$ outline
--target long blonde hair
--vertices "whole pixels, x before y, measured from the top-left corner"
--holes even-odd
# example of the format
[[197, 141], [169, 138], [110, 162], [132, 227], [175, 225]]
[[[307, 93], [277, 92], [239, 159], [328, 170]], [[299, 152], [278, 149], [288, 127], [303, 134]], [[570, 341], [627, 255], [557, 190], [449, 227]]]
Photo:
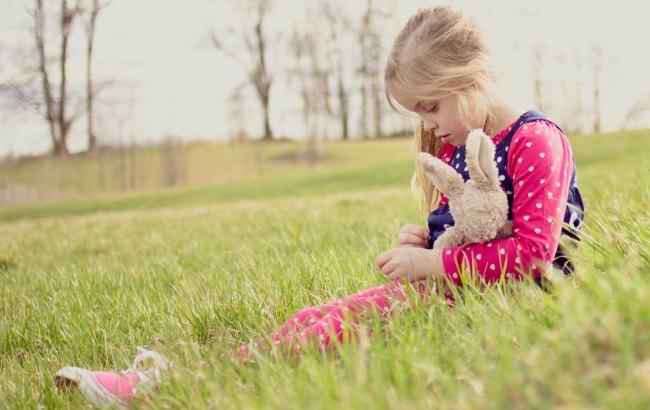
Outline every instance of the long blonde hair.
[[[492, 124], [494, 117], [492, 109], [497, 100], [494, 90], [496, 75], [486, 61], [487, 51], [484, 40], [473, 19], [448, 6], [421, 9], [411, 17], [396, 38], [385, 68], [385, 93], [389, 104], [397, 113], [404, 114], [409, 112], [396, 102], [392, 94], [396, 90], [417, 100], [439, 100], [451, 95], [458, 95], [461, 120], [467, 124], [483, 121]], [[418, 153], [424, 151], [438, 157], [443, 144], [433, 133], [425, 131], [422, 121], [418, 119], [414, 129], [413, 147], [415, 152], [415, 169], [411, 182], [411, 188], [420, 201], [420, 208], [426, 215], [439, 203], [439, 192], [425, 176], [417, 159]], [[487, 114], [485, 119], [476, 118], [477, 106], [482, 106]]]

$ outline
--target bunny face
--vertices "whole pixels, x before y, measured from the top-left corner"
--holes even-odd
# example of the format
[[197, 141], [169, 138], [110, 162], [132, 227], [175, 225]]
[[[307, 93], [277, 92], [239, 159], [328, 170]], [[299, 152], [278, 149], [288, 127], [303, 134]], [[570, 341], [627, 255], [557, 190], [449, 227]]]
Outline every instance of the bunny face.
[[500, 229], [507, 223], [508, 204], [506, 195], [501, 188], [496, 165], [494, 161], [494, 146], [491, 140], [478, 128], [469, 133], [466, 144], [466, 160], [470, 177], [468, 181], [464, 182], [461, 176], [451, 167], [439, 159], [427, 153], [420, 153], [419, 159], [425, 174], [435, 186], [449, 198], [450, 211], [454, 219], [456, 230], [462, 231], [465, 242], [482, 242], [495, 238]]

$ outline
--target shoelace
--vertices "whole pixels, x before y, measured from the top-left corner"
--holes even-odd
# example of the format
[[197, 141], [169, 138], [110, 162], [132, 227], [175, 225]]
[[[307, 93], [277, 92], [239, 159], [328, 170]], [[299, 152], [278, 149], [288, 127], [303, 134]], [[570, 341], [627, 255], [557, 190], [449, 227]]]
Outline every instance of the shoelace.
[[[160, 379], [160, 371], [165, 370], [169, 368], [169, 362], [165, 357], [155, 351], [146, 349], [142, 347], [137, 347], [138, 354], [136, 355], [130, 368], [129, 368], [122, 373], [134, 372], [138, 374], [142, 383], [151, 387], [155, 386]], [[153, 359], [153, 366], [145, 370], [140, 370], [139, 366], [144, 360]]]

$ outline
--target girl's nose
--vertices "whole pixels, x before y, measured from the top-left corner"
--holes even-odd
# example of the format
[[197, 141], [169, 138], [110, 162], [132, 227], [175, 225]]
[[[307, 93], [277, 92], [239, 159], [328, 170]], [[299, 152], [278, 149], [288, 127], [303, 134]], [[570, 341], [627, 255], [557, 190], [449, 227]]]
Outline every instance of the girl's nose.
[[435, 123], [431, 121], [428, 121], [424, 120], [423, 123], [424, 130], [427, 132], [430, 132], [435, 129]]

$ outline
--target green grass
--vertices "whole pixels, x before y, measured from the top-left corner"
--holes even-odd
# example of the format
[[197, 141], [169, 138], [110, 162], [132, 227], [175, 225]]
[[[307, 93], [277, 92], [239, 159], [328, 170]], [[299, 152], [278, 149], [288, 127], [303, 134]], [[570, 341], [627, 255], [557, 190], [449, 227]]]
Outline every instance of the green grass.
[[453, 311], [439, 301], [419, 304], [385, 324], [372, 339], [342, 349], [339, 357], [305, 353], [300, 361], [261, 357], [256, 363], [239, 367], [217, 361], [219, 354], [241, 343], [268, 334], [298, 309], [332, 300], [385, 281], [372, 263], [377, 254], [393, 245], [396, 233], [403, 224], [424, 222], [408, 187], [411, 163], [407, 141], [367, 142], [362, 147], [331, 144], [327, 150], [337, 159], [309, 170], [296, 164], [265, 176], [194, 188], [105, 197], [96, 194], [73, 201], [0, 209], [0, 404], [10, 408], [60, 408], [88, 406], [80, 396], [57, 394], [52, 381], [53, 372], [65, 365], [119, 369], [127, 367], [138, 345], [148, 345], [175, 361], [175, 368], [154, 399], [153, 407], [174, 408], [377, 408], [648, 408], [650, 404], [650, 228], [648, 183], [650, 140], [647, 132], [571, 138], [578, 161], [580, 187], [588, 210], [584, 240], [576, 253], [577, 276], [559, 283], [551, 296], [528, 284], [468, 292]]

